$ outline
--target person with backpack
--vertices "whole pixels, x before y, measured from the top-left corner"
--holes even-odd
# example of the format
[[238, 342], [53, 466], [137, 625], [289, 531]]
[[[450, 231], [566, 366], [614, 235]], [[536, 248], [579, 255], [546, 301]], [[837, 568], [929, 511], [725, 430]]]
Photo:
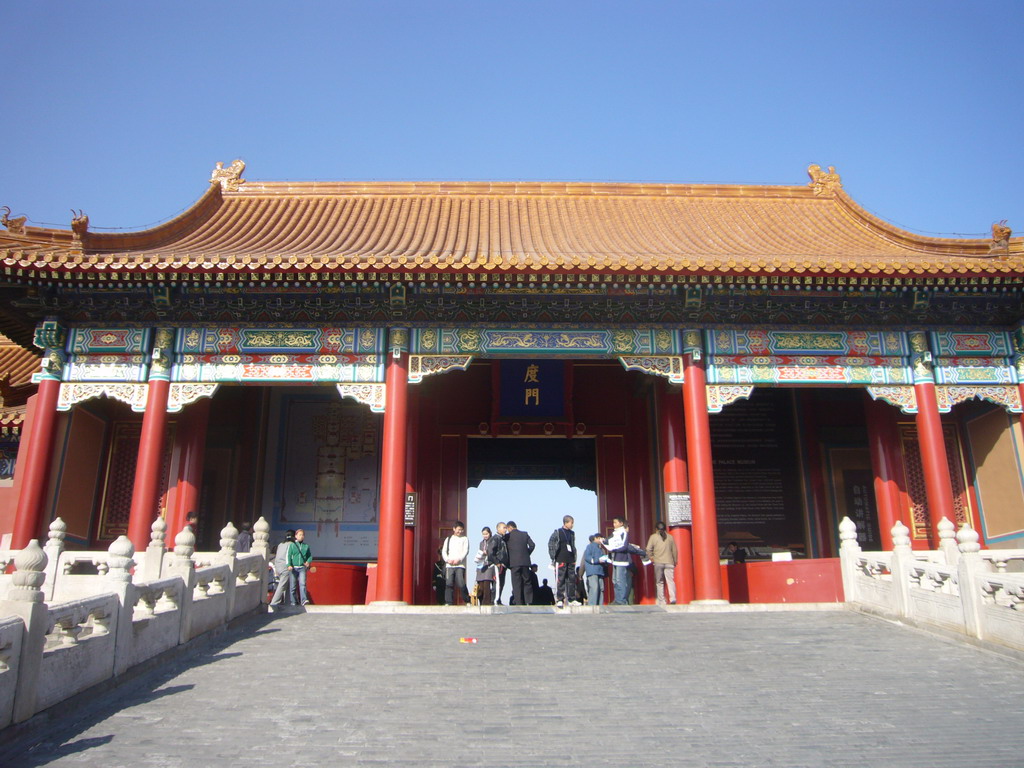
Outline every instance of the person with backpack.
[[572, 606], [581, 604], [576, 598], [576, 585], [575, 572], [577, 553], [575, 546], [575, 534], [573, 530], [574, 518], [569, 515], [564, 515], [562, 527], [555, 529], [548, 541], [548, 549], [552, 564], [556, 572], [556, 598], [555, 605], [560, 609], [567, 603]]
[[277, 547], [273, 563], [274, 573], [277, 580], [277, 586], [268, 607], [268, 612], [274, 613], [275, 606], [282, 605], [286, 592], [288, 596], [288, 604], [294, 605], [294, 578], [288, 566], [288, 558], [290, 549], [294, 542], [295, 532], [292, 528], [286, 531], [285, 538]]

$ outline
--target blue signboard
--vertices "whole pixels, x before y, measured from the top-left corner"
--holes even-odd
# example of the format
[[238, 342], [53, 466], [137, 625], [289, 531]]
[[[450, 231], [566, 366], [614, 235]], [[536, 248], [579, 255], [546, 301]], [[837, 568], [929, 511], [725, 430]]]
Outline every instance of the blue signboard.
[[563, 419], [565, 414], [564, 363], [559, 360], [501, 360], [500, 365], [500, 391], [499, 418], [503, 420], [528, 421], [555, 421]]

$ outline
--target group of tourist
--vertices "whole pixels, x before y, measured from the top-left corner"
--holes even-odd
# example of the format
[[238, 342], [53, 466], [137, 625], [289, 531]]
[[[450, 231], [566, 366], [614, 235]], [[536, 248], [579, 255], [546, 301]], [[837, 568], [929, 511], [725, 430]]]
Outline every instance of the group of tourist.
[[[678, 557], [674, 539], [667, 534], [665, 524], [660, 521], [644, 549], [629, 541], [629, 529], [624, 518], [613, 518], [613, 532], [607, 539], [599, 534], [590, 535], [580, 563], [575, 541], [574, 518], [565, 514], [561, 527], [555, 529], [548, 540], [548, 553], [555, 576], [554, 600], [545, 578], [543, 585], [537, 584], [537, 566], [531, 562], [536, 545], [528, 533], [519, 529], [514, 521], [496, 523], [495, 530], [485, 526], [481, 532], [482, 538], [474, 555], [476, 594], [480, 605], [500, 605], [507, 576], [511, 578], [512, 592], [511, 605], [553, 604], [560, 608], [584, 604], [599, 605], [604, 602], [606, 580], [610, 569], [614, 596], [613, 604], [623, 605], [629, 602], [636, 565], [633, 558], [640, 557], [644, 566], [653, 564], [658, 604], [676, 604], [674, 570]], [[464, 523], [456, 520], [452, 533], [442, 542], [438, 572], [444, 583], [442, 604], [455, 606], [457, 594], [465, 605], [470, 603], [467, 574], [470, 546]]]

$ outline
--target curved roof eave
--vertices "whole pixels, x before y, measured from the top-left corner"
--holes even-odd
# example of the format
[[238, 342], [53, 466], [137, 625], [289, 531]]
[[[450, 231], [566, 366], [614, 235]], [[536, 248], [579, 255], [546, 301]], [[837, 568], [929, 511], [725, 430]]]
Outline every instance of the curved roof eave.
[[215, 182], [189, 210], [155, 228], [127, 233], [101, 233], [27, 228], [23, 234], [0, 233], [0, 259], [5, 265], [46, 270], [143, 270], [149, 272], [186, 272], [194, 270], [275, 271], [287, 268], [325, 270], [461, 270], [506, 273], [548, 271], [685, 273], [738, 272], [861, 274], [948, 274], [1024, 272], [1024, 238], [1011, 238], [1006, 252], [991, 252], [991, 240], [925, 237], [903, 230], [870, 214], [837, 186], [822, 193], [813, 186], [712, 185], [523, 182], [246, 182], [229, 192]]

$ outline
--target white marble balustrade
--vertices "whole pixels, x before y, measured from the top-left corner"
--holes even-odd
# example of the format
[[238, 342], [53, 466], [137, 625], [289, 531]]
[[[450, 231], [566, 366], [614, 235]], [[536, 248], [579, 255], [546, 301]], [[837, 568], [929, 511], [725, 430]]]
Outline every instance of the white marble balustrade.
[[64, 552], [64, 523], [58, 519], [52, 523], [45, 548], [35, 539], [21, 552], [0, 552], [0, 561], [14, 562], [15, 572], [0, 578], [0, 636], [0, 728], [23, 721], [42, 710], [172, 648], [259, 608], [266, 601], [270, 527], [262, 517], [255, 525], [252, 552], [240, 555], [234, 550], [238, 532], [230, 523], [221, 533], [219, 552], [195, 553], [195, 537], [187, 526], [176, 537], [173, 551], [165, 551], [163, 519], [154, 522], [151, 545], [137, 556], [130, 541], [122, 535], [106, 552]]
[[952, 522], [945, 519], [939, 525], [940, 549], [926, 552], [911, 550], [908, 528], [899, 522], [892, 529], [893, 550], [885, 552], [863, 552], [856, 541], [856, 525], [845, 517], [840, 525], [840, 550], [844, 589], [847, 603], [855, 608], [920, 626], [936, 628], [1024, 651], [1024, 574], [1017, 565], [1024, 560], [1024, 550], [980, 550], [978, 533], [965, 524], [957, 532]]

